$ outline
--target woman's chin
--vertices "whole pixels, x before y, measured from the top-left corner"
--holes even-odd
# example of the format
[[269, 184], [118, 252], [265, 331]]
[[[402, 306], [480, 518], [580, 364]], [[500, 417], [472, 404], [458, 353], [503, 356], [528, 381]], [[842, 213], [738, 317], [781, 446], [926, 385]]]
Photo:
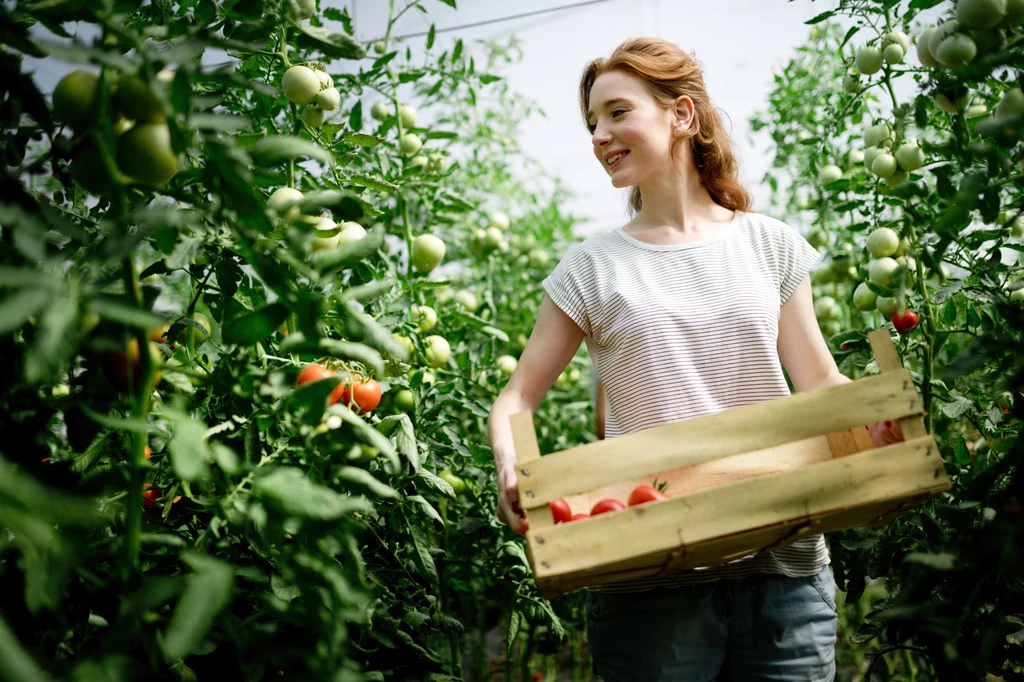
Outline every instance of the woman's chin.
[[633, 183], [628, 181], [628, 178], [623, 175], [624, 174], [618, 173], [620, 174], [613, 174], [610, 179], [613, 187], [618, 188], [623, 188], [631, 186]]

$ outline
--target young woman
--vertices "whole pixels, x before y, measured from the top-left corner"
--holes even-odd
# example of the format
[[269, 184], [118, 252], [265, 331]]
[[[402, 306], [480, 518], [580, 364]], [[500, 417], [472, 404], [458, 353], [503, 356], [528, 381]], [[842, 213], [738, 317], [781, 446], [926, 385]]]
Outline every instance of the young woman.
[[[518, 367], [490, 410], [489, 431], [498, 474], [498, 518], [521, 534], [528, 526], [518, 504], [510, 415], [523, 410], [534, 411], [584, 340], [595, 363], [609, 405], [603, 426], [606, 438], [790, 394], [782, 366], [798, 392], [849, 382], [838, 370], [816, 322], [808, 273], [819, 255], [800, 234], [782, 222], [750, 211], [750, 196], [740, 184], [730, 140], [706, 92], [700, 65], [675, 45], [653, 38], [635, 38], [622, 43], [609, 58], [591, 61], [583, 72], [578, 96], [596, 157], [616, 187], [630, 187], [631, 221], [608, 233], [596, 235], [570, 250], [544, 282], [546, 296]], [[667, 577], [591, 587], [587, 598], [588, 638], [596, 672], [609, 682], [659, 682], [727, 680], [827, 681], [833, 679], [837, 616], [829, 556], [822, 535], [718, 566], [691, 570]], [[879, 446], [901, 440], [898, 425], [874, 424], [868, 429]]]

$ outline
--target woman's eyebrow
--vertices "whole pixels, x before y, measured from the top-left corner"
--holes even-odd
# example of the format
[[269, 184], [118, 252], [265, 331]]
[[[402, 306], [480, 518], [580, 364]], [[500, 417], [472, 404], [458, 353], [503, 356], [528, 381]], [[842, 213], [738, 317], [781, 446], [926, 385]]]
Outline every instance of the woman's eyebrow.
[[[614, 104], [619, 103], [628, 103], [630, 100], [623, 98], [616, 98], [604, 102], [601, 108], [606, 108]], [[592, 110], [588, 112], [588, 118], [594, 115]]]

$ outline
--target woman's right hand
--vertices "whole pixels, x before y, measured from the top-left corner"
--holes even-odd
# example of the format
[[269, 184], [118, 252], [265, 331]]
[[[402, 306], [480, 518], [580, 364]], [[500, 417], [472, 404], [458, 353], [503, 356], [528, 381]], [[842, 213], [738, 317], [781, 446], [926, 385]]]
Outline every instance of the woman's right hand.
[[515, 461], [507, 463], [497, 471], [497, 487], [498, 497], [497, 516], [498, 520], [507, 525], [518, 534], [524, 534], [529, 528], [528, 522], [519, 504], [519, 497], [515, 467]]

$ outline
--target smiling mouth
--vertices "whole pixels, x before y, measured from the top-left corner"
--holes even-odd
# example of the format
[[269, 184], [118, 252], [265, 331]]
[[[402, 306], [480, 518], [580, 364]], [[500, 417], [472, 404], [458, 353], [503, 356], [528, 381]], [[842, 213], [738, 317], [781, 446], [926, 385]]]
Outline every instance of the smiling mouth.
[[620, 164], [625, 157], [629, 154], [629, 150], [617, 154], [609, 158], [607, 163], [609, 168], [613, 168]]

